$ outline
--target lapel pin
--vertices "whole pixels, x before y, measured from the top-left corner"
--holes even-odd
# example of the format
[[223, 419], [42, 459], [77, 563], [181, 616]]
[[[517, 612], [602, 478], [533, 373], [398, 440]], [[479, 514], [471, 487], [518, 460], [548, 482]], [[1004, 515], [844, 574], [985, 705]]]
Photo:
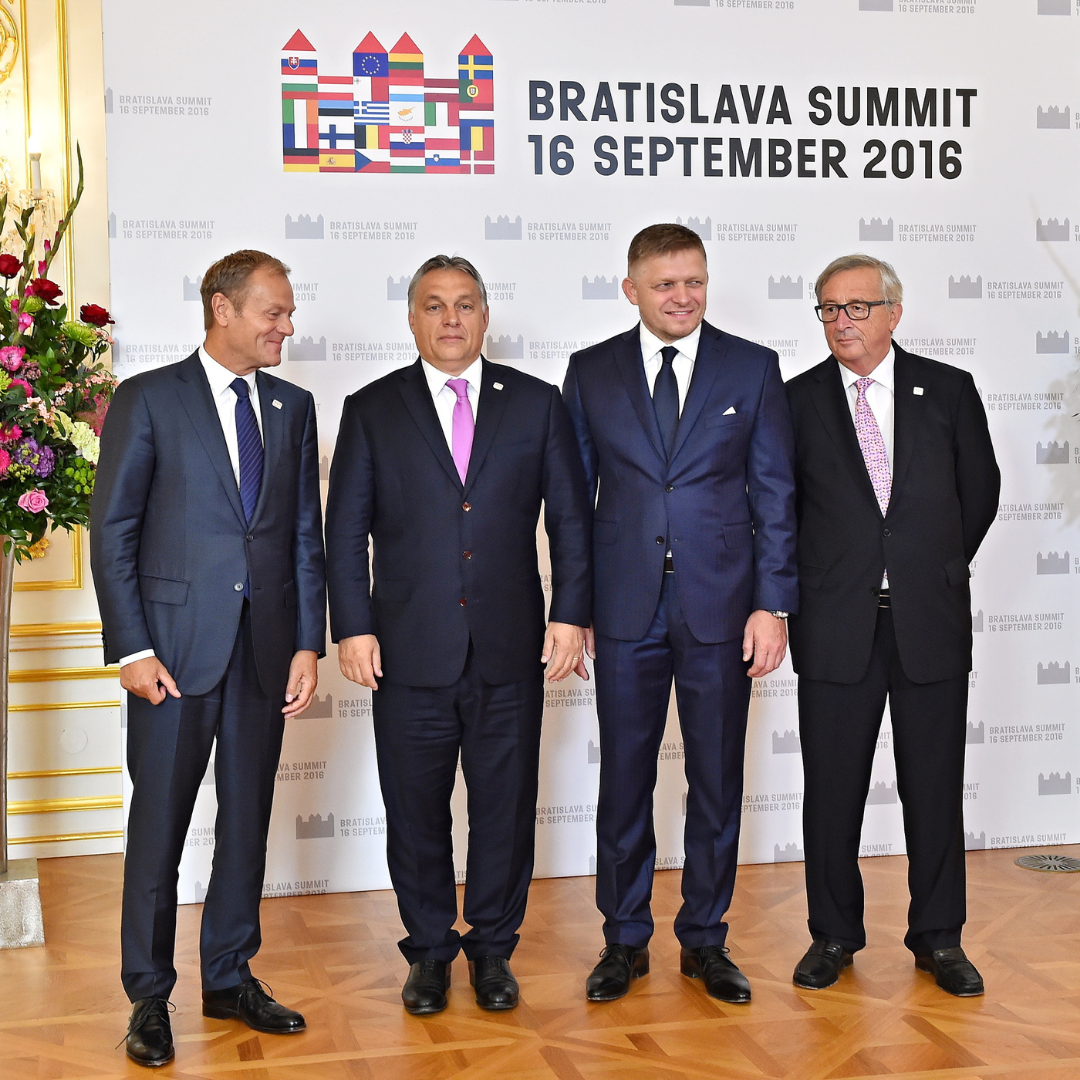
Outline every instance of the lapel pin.
[[494, 382], [492, 385], [495, 390], [501, 390], [504, 388], [502, 383], [498, 382]]
[[279, 410], [283, 407], [281, 402], [275, 398], [272, 402], [272, 405]]
[[924, 393], [924, 388], [920, 386], [914, 386], [913, 389], [913, 394], [921, 397]]

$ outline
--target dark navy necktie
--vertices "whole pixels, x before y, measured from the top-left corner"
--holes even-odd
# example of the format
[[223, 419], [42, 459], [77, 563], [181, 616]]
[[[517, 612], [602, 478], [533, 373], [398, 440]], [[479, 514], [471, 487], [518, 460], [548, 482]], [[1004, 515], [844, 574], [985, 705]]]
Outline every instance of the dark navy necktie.
[[237, 397], [235, 412], [240, 477], [239, 486], [240, 496], [247, 522], [251, 522], [260, 492], [264, 457], [263, 445], [254, 410], [251, 403], [248, 383], [238, 376], [230, 385]]
[[653, 390], [653, 403], [667, 457], [669, 461], [674, 447], [679, 418], [679, 397], [677, 380], [673, 368], [673, 360], [679, 351], [673, 346], [669, 345], [661, 349], [662, 365], [655, 379]]

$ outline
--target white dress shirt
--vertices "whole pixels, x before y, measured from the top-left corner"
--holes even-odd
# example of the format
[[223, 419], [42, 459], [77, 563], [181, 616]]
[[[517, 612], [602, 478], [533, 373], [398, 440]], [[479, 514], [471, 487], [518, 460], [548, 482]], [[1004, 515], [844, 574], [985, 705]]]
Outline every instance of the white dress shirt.
[[[891, 473], [894, 459], [894, 407], [895, 393], [894, 370], [895, 352], [891, 346], [885, 357], [869, 375], [874, 381], [866, 389], [866, 399], [881, 432]], [[851, 414], [854, 422], [858, 395], [857, 380], [862, 377], [837, 361]], [[881, 588], [888, 588], [887, 570], [881, 582]]]
[[[701, 333], [700, 322], [693, 332], [685, 337], [671, 343], [678, 351], [672, 362], [673, 370], [677, 380], [680, 417], [684, 406], [693, 371]], [[663, 364], [661, 351], [667, 344], [654, 335], [642, 322], [640, 326], [640, 342], [645, 372], [650, 394], [652, 394], [657, 376]]]
[[[206, 351], [204, 346], [200, 346], [199, 354], [217, 410], [237, 485], [239, 490], [240, 479], [238, 442], [235, 420], [235, 412], [238, 396], [230, 385], [238, 376], [212, 358]], [[248, 384], [251, 403], [261, 435], [262, 431], [262, 420], [255, 371], [241, 377]]]
[[[867, 402], [875, 418], [882, 436], [891, 471], [893, 463], [894, 421], [894, 397], [895, 393], [894, 372], [895, 350], [891, 346], [885, 357], [869, 375], [873, 382], [866, 390]], [[837, 361], [853, 421], [855, 417], [858, 390], [855, 384], [861, 376]]]
[[[238, 376], [215, 360], [208, 354], [204, 346], [199, 346], [199, 354], [221, 425], [238, 490], [240, 481], [238, 441], [235, 420], [235, 410], [238, 396], [230, 385]], [[262, 422], [255, 371], [241, 377], [248, 384], [251, 403], [261, 435]], [[123, 657], [118, 661], [121, 666], [155, 655], [154, 650], [150, 649]]]
[[448, 448], [452, 451], [453, 412], [457, 401], [457, 394], [446, 384], [450, 378], [466, 379], [467, 383], [467, 397], [472, 410], [474, 421], [476, 417], [481, 387], [482, 369], [482, 358], [478, 358], [458, 376], [449, 376], [422, 358], [421, 363]]

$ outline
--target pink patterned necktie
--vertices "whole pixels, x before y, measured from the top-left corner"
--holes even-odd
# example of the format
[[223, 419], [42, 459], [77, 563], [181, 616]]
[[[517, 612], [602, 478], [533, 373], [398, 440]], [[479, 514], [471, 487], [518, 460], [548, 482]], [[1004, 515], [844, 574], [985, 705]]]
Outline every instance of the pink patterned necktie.
[[475, 424], [473, 413], [468, 397], [468, 381], [464, 379], [449, 379], [446, 384], [457, 396], [452, 417], [452, 456], [460, 478], [463, 485], [466, 479], [474, 436]]
[[855, 429], [862, 453], [882, 514], [887, 512], [891, 494], [891, 473], [885, 445], [879, 426], [866, 398], [867, 388], [875, 381], [868, 377], [861, 377], [855, 383], [858, 393], [855, 411]]

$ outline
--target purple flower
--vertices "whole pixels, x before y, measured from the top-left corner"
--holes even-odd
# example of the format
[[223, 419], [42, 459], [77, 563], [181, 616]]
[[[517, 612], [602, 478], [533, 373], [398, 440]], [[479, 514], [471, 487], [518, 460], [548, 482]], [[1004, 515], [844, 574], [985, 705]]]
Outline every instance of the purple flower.
[[24, 439], [17, 445], [13, 456], [16, 463], [30, 467], [35, 475], [41, 479], [47, 478], [52, 472], [55, 466], [55, 456], [51, 447], [39, 445], [32, 436]]

